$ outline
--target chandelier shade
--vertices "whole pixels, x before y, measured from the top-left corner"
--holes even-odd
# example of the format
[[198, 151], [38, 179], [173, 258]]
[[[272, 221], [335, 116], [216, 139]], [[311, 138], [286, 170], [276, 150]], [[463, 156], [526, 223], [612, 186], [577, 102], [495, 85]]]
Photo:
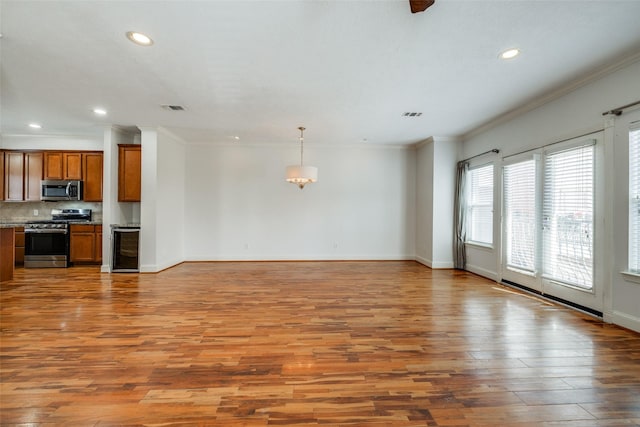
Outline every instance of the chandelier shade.
[[286, 181], [292, 183], [296, 184], [302, 189], [305, 184], [317, 182], [318, 172], [318, 168], [313, 166], [294, 165], [286, 167]]
[[304, 127], [298, 127], [301, 133], [300, 138], [300, 165], [292, 165], [286, 167], [286, 181], [297, 185], [302, 190], [306, 184], [317, 182], [318, 176], [318, 168], [313, 166], [305, 166], [303, 163], [303, 146], [304, 142], [303, 133], [305, 129]]

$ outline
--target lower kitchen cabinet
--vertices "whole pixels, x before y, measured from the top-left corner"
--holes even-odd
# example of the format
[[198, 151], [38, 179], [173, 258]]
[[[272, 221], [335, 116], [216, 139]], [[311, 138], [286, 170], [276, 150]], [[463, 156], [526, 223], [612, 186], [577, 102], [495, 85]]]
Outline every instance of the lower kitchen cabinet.
[[102, 263], [102, 225], [70, 224], [70, 261], [73, 263]]
[[13, 278], [14, 268], [14, 259], [13, 255], [14, 247], [15, 232], [14, 228], [8, 227], [0, 227], [0, 282], [10, 280]]
[[15, 265], [24, 265], [25, 241], [24, 227], [15, 227]]

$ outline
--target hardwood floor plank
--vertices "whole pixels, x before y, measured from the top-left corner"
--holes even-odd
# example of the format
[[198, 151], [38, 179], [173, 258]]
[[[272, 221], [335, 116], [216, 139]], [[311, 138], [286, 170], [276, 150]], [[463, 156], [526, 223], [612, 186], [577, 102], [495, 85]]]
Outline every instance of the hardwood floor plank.
[[498, 285], [469, 273], [450, 270], [431, 270], [413, 261], [385, 262], [334, 262], [186, 263], [157, 274], [103, 274], [94, 266], [65, 269], [17, 269], [13, 279], [0, 286], [0, 425], [165, 426], [210, 425], [233, 426], [308, 425], [373, 426], [622, 426], [640, 424], [640, 334], [597, 321], [593, 318]]

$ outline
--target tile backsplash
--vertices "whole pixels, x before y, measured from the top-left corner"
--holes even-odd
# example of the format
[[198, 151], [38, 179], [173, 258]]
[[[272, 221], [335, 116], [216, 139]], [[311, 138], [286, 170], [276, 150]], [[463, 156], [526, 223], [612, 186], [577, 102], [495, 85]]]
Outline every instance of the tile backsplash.
[[[80, 202], [76, 201], [62, 202], [41, 202], [35, 201], [33, 202], [0, 202], [0, 222], [6, 223], [11, 222], [15, 222], [19, 223], [36, 220], [46, 220], [51, 219], [51, 209], [58, 209], [79, 208], [92, 210], [92, 221], [97, 222], [102, 221], [102, 203], [98, 202]], [[39, 215], [34, 215], [36, 210]]]

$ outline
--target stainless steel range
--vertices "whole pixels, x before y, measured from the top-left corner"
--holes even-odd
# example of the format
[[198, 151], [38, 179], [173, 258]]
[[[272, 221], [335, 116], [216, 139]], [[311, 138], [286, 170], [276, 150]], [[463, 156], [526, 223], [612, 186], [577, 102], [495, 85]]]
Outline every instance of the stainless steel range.
[[25, 251], [24, 264], [25, 268], [64, 267], [69, 267], [69, 222], [87, 222], [91, 221], [91, 209], [52, 209], [52, 220], [35, 221], [25, 224]]

